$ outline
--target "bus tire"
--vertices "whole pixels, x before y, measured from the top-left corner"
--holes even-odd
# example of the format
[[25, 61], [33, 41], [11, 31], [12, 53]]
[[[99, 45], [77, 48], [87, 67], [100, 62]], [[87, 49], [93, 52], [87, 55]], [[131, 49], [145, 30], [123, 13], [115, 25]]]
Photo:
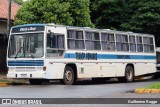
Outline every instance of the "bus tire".
[[41, 85], [43, 81], [43, 79], [29, 79], [30, 84], [33, 85]]
[[126, 66], [125, 71], [125, 82], [133, 82], [134, 80], [134, 71], [132, 66]]
[[63, 80], [64, 84], [67, 85], [71, 85], [75, 84], [77, 80], [76, 77], [75, 73], [74, 72], [72, 67], [68, 66], [66, 66], [64, 71]]

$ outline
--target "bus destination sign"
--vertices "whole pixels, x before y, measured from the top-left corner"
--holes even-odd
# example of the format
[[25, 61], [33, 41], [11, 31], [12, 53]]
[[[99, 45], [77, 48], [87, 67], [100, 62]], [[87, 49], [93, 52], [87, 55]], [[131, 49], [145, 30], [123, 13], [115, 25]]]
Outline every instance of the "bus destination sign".
[[25, 32], [31, 32], [35, 31], [33, 32], [38, 31], [44, 31], [44, 26], [26, 26], [24, 27], [20, 27], [14, 28], [12, 29], [12, 33], [16, 33]]

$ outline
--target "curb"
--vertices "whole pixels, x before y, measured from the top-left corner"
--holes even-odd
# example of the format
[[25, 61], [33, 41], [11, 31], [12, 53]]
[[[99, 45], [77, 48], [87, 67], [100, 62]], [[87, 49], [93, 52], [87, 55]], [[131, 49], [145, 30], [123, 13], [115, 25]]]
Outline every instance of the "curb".
[[7, 82], [0, 82], [0, 87], [5, 87], [11, 85], [11, 83]]
[[135, 91], [133, 92], [140, 94], [152, 93], [156, 93], [160, 94], [160, 89], [135, 89]]
[[26, 85], [26, 83], [19, 83], [11, 82], [13, 83], [9, 82], [0, 82], [0, 87], [4, 87], [12, 85]]

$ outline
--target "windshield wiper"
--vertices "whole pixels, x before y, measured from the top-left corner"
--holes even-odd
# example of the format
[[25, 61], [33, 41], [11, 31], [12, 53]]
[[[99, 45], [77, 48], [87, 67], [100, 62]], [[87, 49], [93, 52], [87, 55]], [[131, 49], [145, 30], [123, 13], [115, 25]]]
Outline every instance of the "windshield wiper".
[[22, 46], [18, 51], [15, 57], [15, 60], [17, 58], [18, 54], [21, 50], [22, 49], [24, 48]]
[[34, 59], [34, 56], [31, 54], [28, 56], [31, 57]]

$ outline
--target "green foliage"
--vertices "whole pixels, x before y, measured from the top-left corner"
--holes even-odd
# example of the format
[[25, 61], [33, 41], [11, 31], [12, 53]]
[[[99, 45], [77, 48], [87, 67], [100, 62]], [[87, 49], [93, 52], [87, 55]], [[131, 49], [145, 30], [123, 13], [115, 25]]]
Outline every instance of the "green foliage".
[[89, 0], [77, 0], [79, 1], [71, 0], [32, 0], [25, 2], [17, 14], [15, 20], [15, 25], [30, 23], [53, 23], [66, 25], [77, 26], [90, 26], [92, 27], [93, 25], [90, 19], [89, 8]]
[[[125, 23], [121, 25], [122, 27], [123, 28], [128, 29], [128, 28], [132, 30], [142, 32], [152, 33], [155, 29], [156, 28], [157, 30], [157, 25], [160, 24], [160, 1], [150, 0], [149, 1], [145, 0], [143, 0], [139, 1], [136, 5], [131, 4], [130, 6], [133, 12], [131, 13], [134, 14], [129, 16], [131, 16], [129, 22]], [[123, 25], [127, 25], [129, 27], [127, 28], [126, 26]], [[134, 8], [137, 7], [136, 9]]]
[[[160, 40], [159, 38], [160, 32], [159, 34], [160, 28], [160, 1], [158, 0], [91, 0], [91, 15], [93, 23], [99, 28], [107, 28], [121, 30], [137, 32], [141, 33], [145, 33], [154, 34], [156, 39], [156, 40]], [[160, 46], [160, 42], [157, 41], [157, 46]]]
[[65, 2], [61, 4], [59, 0], [48, 0], [44, 1], [40, 0], [31, 0], [27, 2], [23, 4], [23, 5], [20, 9], [16, 16], [15, 21], [15, 25], [21, 24], [34, 23], [55, 23], [71, 25], [72, 23], [72, 19], [70, 13], [68, 11], [70, 4]]
[[24, 4], [23, 3], [23, 0], [13, 0], [14, 2], [20, 5]]
[[96, 27], [101, 28], [110, 28], [114, 29], [119, 28], [120, 25], [123, 20], [125, 20], [125, 14], [123, 14], [123, 10], [124, 4], [123, 0], [91, 0], [91, 11], [92, 9], [91, 15], [93, 22], [94, 24], [95, 22]]
[[90, 12], [89, 8], [90, 0], [68, 0], [70, 4], [71, 5], [69, 10], [73, 19], [73, 25], [76, 26], [82, 26], [86, 27], [87, 26], [94, 27], [94, 26], [90, 19]]

